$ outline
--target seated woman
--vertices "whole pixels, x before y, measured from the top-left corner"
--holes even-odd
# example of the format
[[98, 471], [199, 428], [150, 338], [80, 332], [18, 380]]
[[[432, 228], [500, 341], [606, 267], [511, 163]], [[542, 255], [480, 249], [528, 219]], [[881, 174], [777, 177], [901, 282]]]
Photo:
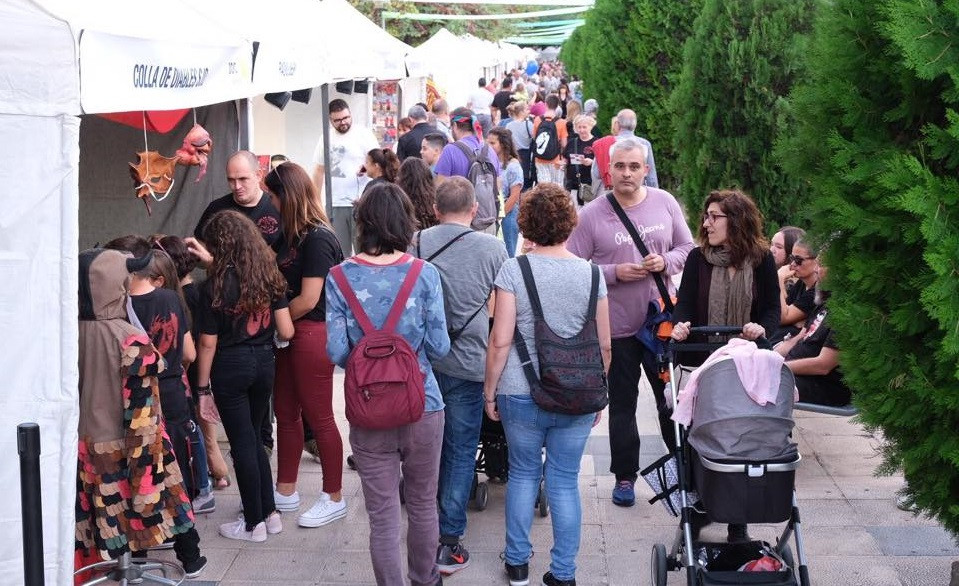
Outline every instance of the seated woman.
[[781, 315], [780, 326], [770, 338], [770, 343], [775, 346], [788, 336], [792, 336], [799, 332], [801, 325], [816, 305], [814, 300], [815, 286], [819, 280], [820, 268], [817, 255], [812, 246], [801, 238], [793, 245], [788, 264], [780, 268], [778, 272], [780, 295]]
[[[828, 309], [826, 303], [829, 293], [821, 288], [821, 282], [816, 285], [815, 298], [816, 307], [809, 313], [802, 331], [776, 347], [776, 351], [785, 357], [785, 364], [794, 374], [800, 401], [831, 406], [845, 406], [851, 402], [851, 392], [848, 386], [844, 383], [839, 365], [839, 352], [833, 332], [828, 321]], [[825, 277], [825, 267], [820, 266], [820, 276]]]
[[788, 266], [789, 260], [789, 256], [793, 254], [793, 247], [796, 241], [803, 237], [805, 233], [803, 229], [793, 226], [784, 226], [774, 234], [771, 240], [769, 249], [773, 256], [777, 268]]

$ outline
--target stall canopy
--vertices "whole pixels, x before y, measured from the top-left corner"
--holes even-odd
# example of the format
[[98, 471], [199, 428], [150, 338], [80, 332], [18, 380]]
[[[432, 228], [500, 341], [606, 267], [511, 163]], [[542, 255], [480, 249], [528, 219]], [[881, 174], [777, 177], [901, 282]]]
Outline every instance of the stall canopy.
[[316, 22], [317, 34], [323, 36], [330, 47], [330, 66], [333, 79], [375, 78], [385, 80], [407, 78], [406, 57], [413, 49], [407, 44], [392, 36], [350, 5], [346, 0], [322, 0], [320, 4], [324, 11], [324, 19]]
[[185, 0], [170, 0], [152, 9], [123, 1], [3, 0], [0, 4], [0, 170], [0, 201], [5, 207], [0, 226], [0, 330], [16, 334], [0, 337], [0, 372], [4, 372], [4, 392], [0, 393], [0, 483], [9, 493], [0, 502], [0, 573], [3, 583], [24, 584], [16, 424], [31, 421], [40, 423], [44, 569], [47, 584], [72, 584], [76, 482], [78, 397], [77, 278], [80, 147], [80, 114], [186, 108], [229, 101], [251, 95], [252, 46], [194, 10]]
[[252, 94], [250, 76], [252, 69], [253, 48], [250, 42], [223, 28], [216, 20], [205, 17], [184, 0], [166, 0], [160, 9], [147, 10], [143, 5], [115, 0], [36, 0], [49, 15], [69, 24], [78, 49], [81, 106], [86, 113], [114, 112], [131, 110], [131, 103], [144, 110], [167, 110], [216, 103]]

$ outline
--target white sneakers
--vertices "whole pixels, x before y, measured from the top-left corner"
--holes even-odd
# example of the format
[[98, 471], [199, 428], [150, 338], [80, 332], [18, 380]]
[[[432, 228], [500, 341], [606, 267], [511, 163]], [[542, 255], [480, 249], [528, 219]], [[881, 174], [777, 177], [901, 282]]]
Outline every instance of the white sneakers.
[[290, 495], [282, 495], [274, 489], [274, 497], [276, 509], [284, 512], [297, 511], [300, 505], [300, 498], [297, 490]]
[[266, 541], [268, 534], [272, 535], [282, 532], [282, 522], [280, 512], [273, 511], [264, 521], [260, 523], [251, 531], [246, 531], [246, 522], [242, 513], [239, 514], [237, 521], [221, 525], [219, 530], [221, 535], [227, 538], [245, 541], [258, 542]]
[[219, 527], [219, 531], [222, 536], [231, 539], [243, 541], [258, 542], [264, 542], [267, 538], [267, 528], [265, 522], [261, 522], [255, 526], [252, 531], [247, 531], [245, 520], [241, 518], [236, 521], [224, 524]]
[[[331, 500], [329, 494], [325, 493], [321, 493], [320, 497], [316, 503], [307, 511], [299, 516], [298, 521], [298, 525], [302, 527], [313, 528], [323, 526], [346, 516], [346, 503], [344, 498], [338, 502]], [[276, 507], [279, 509], [279, 502]]]

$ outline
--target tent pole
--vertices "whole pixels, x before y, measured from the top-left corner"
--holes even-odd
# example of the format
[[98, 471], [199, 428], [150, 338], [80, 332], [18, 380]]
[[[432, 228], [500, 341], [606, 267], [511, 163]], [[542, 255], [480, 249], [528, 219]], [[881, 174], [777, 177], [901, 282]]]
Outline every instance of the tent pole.
[[329, 100], [329, 84], [325, 83], [320, 86], [322, 115], [321, 118], [323, 143], [324, 147], [323, 157], [324, 165], [324, 184], [323, 188], [325, 205], [327, 216], [331, 222], [333, 221], [332, 184], [330, 158], [330, 123]]

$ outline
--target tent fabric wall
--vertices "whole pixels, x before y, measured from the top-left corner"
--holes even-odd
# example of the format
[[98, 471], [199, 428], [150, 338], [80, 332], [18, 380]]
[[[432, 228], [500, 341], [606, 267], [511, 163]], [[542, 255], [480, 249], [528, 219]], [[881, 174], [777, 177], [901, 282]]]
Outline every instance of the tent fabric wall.
[[5, 210], [0, 220], [0, 328], [0, 372], [4, 372], [4, 387], [0, 397], [0, 484], [8, 492], [0, 502], [0, 526], [6, 528], [0, 542], [0, 573], [4, 583], [23, 584], [23, 565], [18, 454], [15, 428], [20, 422], [38, 422], [41, 433], [41, 469], [45, 576], [48, 584], [70, 584], [72, 575], [77, 448], [78, 389], [77, 358], [77, 175], [80, 122], [74, 115], [30, 116], [0, 114], [0, 202]]
[[[80, 131], [79, 207], [80, 243], [81, 249], [104, 243], [117, 236], [132, 233], [146, 235], [161, 233], [184, 236], [191, 235], [203, 211], [212, 200], [229, 192], [225, 171], [227, 159], [237, 150], [240, 138], [237, 103], [231, 102], [196, 108], [197, 122], [210, 132], [214, 146], [208, 161], [207, 174], [195, 183], [200, 168], [177, 165], [174, 187], [163, 201], [151, 201], [152, 215], [148, 215], [143, 202], [135, 197], [128, 162], [136, 161], [135, 152], [144, 150], [143, 131], [93, 115], [83, 116]], [[193, 116], [189, 113], [171, 132], [164, 134], [147, 132], [149, 148], [172, 157], [193, 124]]]

